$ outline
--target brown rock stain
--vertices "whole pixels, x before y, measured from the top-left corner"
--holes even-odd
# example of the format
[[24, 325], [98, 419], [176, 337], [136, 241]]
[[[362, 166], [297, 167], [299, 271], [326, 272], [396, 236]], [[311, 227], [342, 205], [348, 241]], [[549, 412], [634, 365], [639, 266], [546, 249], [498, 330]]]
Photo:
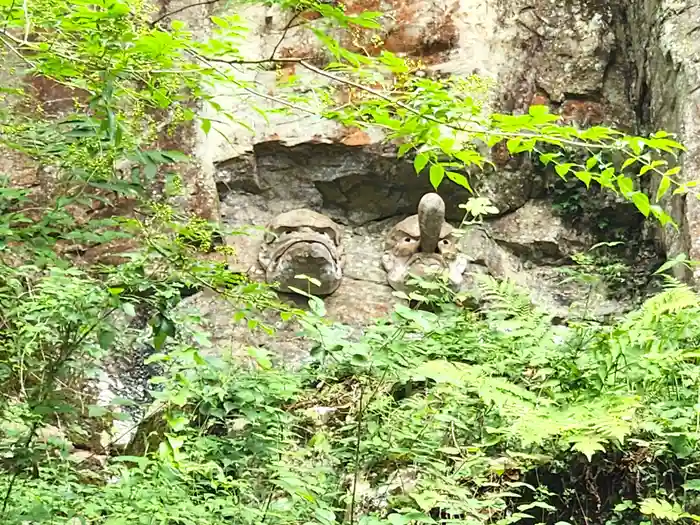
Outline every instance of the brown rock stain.
[[549, 98], [544, 94], [537, 91], [532, 97], [528, 107], [531, 106], [546, 106], [550, 107], [551, 102]]
[[383, 31], [369, 30], [355, 27], [341, 38], [341, 44], [353, 52], [362, 53], [372, 56], [378, 56], [383, 50], [416, 58], [430, 57], [449, 50], [455, 47], [459, 39], [458, 29], [454, 22], [453, 17], [459, 6], [458, 2], [454, 3], [450, 9], [440, 14], [433, 14], [427, 24], [421, 21], [430, 6], [426, 3], [403, 0], [389, 0], [387, 8], [382, 9], [381, 3], [375, 0], [359, 0], [346, 3], [347, 14], [355, 14], [365, 11], [384, 11], [392, 24]]
[[570, 125], [576, 125], [580, 127], [586, 127], [600, 125], [606, 121], [606, 110], [604, 104], [599, 102], [582, 100], [565, 100], [559, 109], [560, 118], [563, 123]]
[[69, 87], [47, 77], [40, 75], [29, 75], [24, 78], [24, 82], [27, 86], [27, 91], [31, 98], [39, 104], [43, 112], [49, 115], [57, 115], [75, 110], [75, 99], [80, 103], [85, 104], [90, 97], [90, 93], [84, 90]]
[[508, 150], [506, 141], [502, 140], [496, 144], [491, 148], [491, 159], [498, 168], [502, 168], [506, 166], [510, 161], [513, 158]]
[[345, 13], [349, 15], [355, 15], [367, 11], [377, 12], [382, 10], [381, 7], [381, 0], [352, 0], [344, 2], [345, 8]]
[[340, 138], [339, 142], [347, 146], [362, 146], [371, 144], [372, 141], [369, 135], [361, 129], [352, 127], [354, 128], [348, 128], [344, 130]]

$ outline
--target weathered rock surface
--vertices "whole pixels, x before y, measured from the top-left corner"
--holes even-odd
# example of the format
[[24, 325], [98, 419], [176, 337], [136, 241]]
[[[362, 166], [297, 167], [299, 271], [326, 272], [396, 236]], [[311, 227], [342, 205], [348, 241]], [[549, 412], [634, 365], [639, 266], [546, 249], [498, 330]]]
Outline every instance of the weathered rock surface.
[[562, 262], [566, 258], [591, 246], [594, 242], [592, 238], [564, 224], [562, 218], [553, 214], [551, 204], [546, 201], [533, 201], [529, 202], [514, 212], [498, 219], [491, 224], [490, 232], [494, 240], [502, 246], [507, 247], [516, 254], [521, 255], [534, 262], [545, 262], [553, 263]]
[[263, 313], [263, 321], [277, 332], [271, 336], [261, 329], [250, 330], [245, 320], [237, 321], [233, 318], [238, 309], [225, 299], [209, 291], [203, 291], [184, 300], [178, 307], [178, 315], [191, 316], [193, 330], [199, 330], [208, 334], [209, 340], [205, 345], [201, 340], [195, 343], [203, 355], [233, 358], [239, 362], [252, 364], [253, 360], [249, 352], [250, 348], [271, 348], [277, 357], [276, 361], [294, 367], [303, 363], [308, 359], [311, 343], [298, 335], [300, 328], [295, 322], [281, 320], [278, 312]]
[[[212, 133], [201, 150], [215, 163], [215, 178], [221, 201], [222, 222], [236, 229], [249, 225], [259, 229], [276, 215], [302, 206], [325, 214], [344, 227], [345, 268], [341, 287], [325, 299], [330, 317], [359, 327], [390, 310], [394, 302], [381, 265], [381, 254], [388, 231], [415, 209], [421, 197], [432, 190], [426, 176], [416, 177], [410, 159], [396, 160], [394, 147], [382, 144], [382, 135], [347, 129], [302, 112], [272, 115], [268, 123], [230, 93], [220, 93], [238, 115], [252, 125], [253, 133], [223, 128], [227, 141]], [[618, 48], [620, 44], [614, 30], [615, 12], [612, 6], [580, 0], [561, 3], [545, 1], [424, 1], [389, 0], [373, 3], [346, 2], [349, 13], [371, 8], [385, 13], [383, 29], [375, 34], [391, 51], [422, 60], [427, 74], [482, 75], [493, 79], [497, 88], [488, 104], [495, 111], [523, 112], [532, 104], [547, 104], [567, 121], [582, 126], [604, 123], [633, 128], [636, 117], [627, 97], [627, 64], [619, 62]], [[501, 216], [480, 228], [474, 228], [458, 241], [470, 262], [464, 279], [470, 283], [469, 272], [486, 273], [511, 280], [530, 289], [533, 300], [564, 317], [571, 302], [586, 297], [587, 290], [570, 283], [564, 286], [557, 265], [594, 243], [591, 237], [576, 231], [556, 216], [545, 201], [529, 201], [542, 193], [543, 180], [526, 161], [511, 158], [499, 145], [491, 153], [496, 168], [471, 178], [478, 195], [490, 197]], [[268, 57], [277, 44], [290, 15], [251, 6], [241, 16], [250, 21], [251, 33], [240, 52], [253, 59]], [[298, 65], [286, 65], [281, 71], [255, 70], [244, 74], [272, 97], [289, 89], [280, 82], [291, 74], [299, 75], [299, 85], [325, 85], [327, 81]], [[291, 29], [277, 49], [279, 57], [304, 57], [319, 65], [327, 58], [305, 28]], [[228, 239], [238, 253], [238, 269], [250, 268], [262, 238], [262, 230], [252, 229], [249, 236], [234, 235]], [[438, 190], [446, 203], [446, 219], [456, 226], [463, 216], [458, 206], [472, 195], [448, 181]], [[369, 33], [351, 41], [339, 34], [342, 41], [370, 54], [377, 52]], [[622, 306], [597, 296], [598, 315], [618, 311]], [[260, 102], [262, 107], [274, 106], [270, 100]]]
[[[679, 179], [684, 182], [700, 180], [700, 66], [697, 59], [700, 52], [699, 26], [700, 4], [697, 0], [629, 0], [625, 5], [625, 17], [618, 26], [627, 60], [635, 67], [636, 74], [629, 89], [641, 124], [647, 132], [662, 129], [677, 134], [677, 138], [688, 149], [679, 159], [682, 168]], [[664, 206], [671, 206], [674, 218], [680, 226], [679, 230], [656, 228], [656, 235], [665, 251], [672, 256], [683, 251], [693, 260], [700, 260], [700, 202], [695, 194], [664, 199]], [[700, 275], [700, 270], [696, 268], [690, 276], [682, 266], [675, 267], [678, 277], [692, 277], [696, 283]], [[652, 192], [657, 184], [651, 183]]]

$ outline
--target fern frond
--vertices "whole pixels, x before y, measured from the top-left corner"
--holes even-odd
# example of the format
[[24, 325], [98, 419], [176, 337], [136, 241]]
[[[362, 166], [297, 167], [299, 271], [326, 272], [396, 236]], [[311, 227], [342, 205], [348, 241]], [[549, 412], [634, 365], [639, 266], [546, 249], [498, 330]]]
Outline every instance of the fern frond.
[[695, 291], [688, 285], [671, 276], [665, 276], [666, 280], [663, 291], [647, 300], [643, 305], [639, 311], [640, 317], [644, 317], [648, 316], [657, 317], [660, 315], [670, 313], [676, 313], [687, 308], [698, 306], [700, 299]]
[[488, 310], [490, 316], [503, 318], [512, 317], [520, 318], [532, 315], [535, 309], [529, 297], [524, 291], [519, 288], [517, 284], [507, 279], [499, 281], [488, 275], [482, 274], [473, 275], [477, 284], [479, 295], [479, 299], [484, 303]]

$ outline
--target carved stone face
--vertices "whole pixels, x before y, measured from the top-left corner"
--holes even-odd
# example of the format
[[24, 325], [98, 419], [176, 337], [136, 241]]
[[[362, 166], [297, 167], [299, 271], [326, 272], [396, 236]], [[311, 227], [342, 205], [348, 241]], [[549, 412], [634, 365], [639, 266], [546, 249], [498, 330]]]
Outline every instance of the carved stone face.
[[[265, 273], [267, 283], [278, 283], [280, 291], [291, 292], [290, 286], [319, 295], [327, 295], [332, 293], [339, 287], [342, 276], [343, 256], [340, 227], [328, 217], [308, 209], [298, 209], [278, 215], [268, 226], [264, 242], [261, 248], [258, 259]], [[297, 275], [305, 275], [320, 282], [320, 286], [303, 279], [296, 278]]]
[[396, 290], [407, 291], [406, 282], [410, 275], [426, 278], [436, 274], [446, 275], [452, 287], [458, 289], [463, 280], [462, 273], [466, 267], [463, 257], [459, 255], [453, 228], [444, 221], [445, 207], [443, 199], [437, 193], [428, 193], [422, 198], [418, 206], [418, 214], [411, 216], [397, 224], [388, 234], [382, 260], [390, 286]]

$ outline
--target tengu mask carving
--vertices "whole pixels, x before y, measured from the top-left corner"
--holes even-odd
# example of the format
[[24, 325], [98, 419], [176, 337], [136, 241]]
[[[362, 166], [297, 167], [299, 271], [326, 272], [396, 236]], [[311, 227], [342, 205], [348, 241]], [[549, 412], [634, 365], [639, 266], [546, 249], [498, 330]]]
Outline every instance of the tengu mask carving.
[[426, 278], [436, 274], [446, 275], [452, 289], [458, 290], [463, 280], [463, 273], [466, 267], [465, 259], [458, 251], [454, 229], [445, 220], [445, 203], [437, 193], [430, 193], [423, 196], [418, 205], [418, 214], [408, 217], [392, 228], [387, 237], [382, 262], [387, 274], [389, 284], [394, 290], [407, 291], [408, 287], [406, 282], [410, 275]]
[[[334, 292], [340, 284], [342, 276], [343, 256], [340, 227], [328, 217], [308, 209], [299, 209], [283, 213], [274, 218], [268, 226], [258, 259], [265, 273], [265, 278], [268, 283], [278, 283], [280, 292], [292, 292], [290, 286], [319, 295], [328, 295]], [[319, 282], [320, 286], [303, 279], [296, 278], [297, 275], [305, 275]]]

